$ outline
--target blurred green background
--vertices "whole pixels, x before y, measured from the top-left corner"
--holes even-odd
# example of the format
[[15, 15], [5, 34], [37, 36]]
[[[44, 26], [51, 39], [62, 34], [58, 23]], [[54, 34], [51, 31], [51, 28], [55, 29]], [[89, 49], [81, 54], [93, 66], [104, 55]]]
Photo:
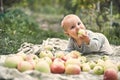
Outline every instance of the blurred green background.
[[5, 54], [3, 55], [14, 53], [16, 53], [22, 43], [27, 42], [35, 44], [41, 44], [43, 40], [47, 39], [48, 38], [56, 38], [67, 39], [68, 37], [64, 34], [62, 29], [61, 28], [60, 23], [63, 17], [68, 14], [72, 13], [78, 15], [81, 19], [87, 28], [96, 32], [101, 32], [106, 35], [106, 36], [109, 40], [111, 44], [116, 45], [120, 45], [120, 0], [0, 0], [0, 54]]

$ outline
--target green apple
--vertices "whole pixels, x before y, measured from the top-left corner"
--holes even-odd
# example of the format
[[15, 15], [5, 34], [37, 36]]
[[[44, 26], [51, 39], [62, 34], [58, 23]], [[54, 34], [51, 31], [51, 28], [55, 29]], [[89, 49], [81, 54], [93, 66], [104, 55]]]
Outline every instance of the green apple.
[[102, 66], [95, 66], [93, 69], [93, 73], [99, 75], [103, 74], [104, 72], [104, 70]]
[[118, 62], [116, 63], [119, 71], [120, 71], [120, 62]]
[[22, 61], [18, 64], [17, 69], [21, 72], [23, 72], [29, 70], [33, 70], [34, 68], [34, 66], [31, 62], [27, 61]]
[[80, 66], [79, 66], [75, 64], [69, 64], [65, 66], [65, 74], [71, 75], [80, 74], [81, 70]]
[[41, 60], [46, 61], [49, 65], [49, 67], [52, 63], [52, 59], [48, 57], [44, 57], [42, 58], [41, 59]]
[[110, 59], [109, 56], [105, 55], [100, 58], [105, 61]]
[[81, 67], [83, 72], [89, 72], [91, 69], [88, 63], [83, 63]]
[[55, 48], [51, 45], [44, 45], [44, 49], [47, 50], [51, 51]]
[[96, 65], [104, 67], [104, 65], [106, 65], [104, 60], [100, 59], [98, 59]]
[[83, 63], [87, 62], [87, 58], [85, 56], [82, 56], [78, 57], [78, 58], [81, 63]]
[[75, 64], [79, 66], [82, 64], [80, 63], [79, 59], [73, 58], [68, 59], [65, 63], [65, 65], [71, 64]]
[[78, 32], [78, 36], [85, 35], [85, 30], [84, 29], [80, 29]]
[[39, 55], [40, 58], [47, 57], [53, 58], [54, 57], [52, 52], [47, 50], [48, 51], [41, 51]]
[[46, 61], [40, 60], [35, 66], [35, 70], [45, 73], [50, 73], [51, 71], [50, 72], [50, 67], [48, 63]]
[[6, 57], [4, 64], [4, 66], [11, 68], [17, 68], [17, 66], [22, 60], [23, 62], [23, 57], [16, 55], [10, 55]]
[[96, 65], [97, 64], [93, 61], [89, 61], [88, 63], [91, 69], [93, 69]]
[[57, 58], [61, 58], [65, 56], [65, 53], [62, 51], [59, 51], [55, 52], [55, 57]]

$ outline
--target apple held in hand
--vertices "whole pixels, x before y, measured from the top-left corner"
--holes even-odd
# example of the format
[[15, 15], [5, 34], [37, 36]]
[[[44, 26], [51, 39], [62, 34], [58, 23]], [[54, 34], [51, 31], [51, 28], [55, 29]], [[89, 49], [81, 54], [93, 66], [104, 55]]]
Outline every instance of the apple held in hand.
[[80, 29], [78, 32], [78, 36], [85, 35], [86, 31], [84, 29]]
[[23, 57], [16, 55], [11, 55], [7, 57], [6, 58], [4, 64], [4, 66], [11, 68], [17, 68], [17, 66], [22, 60], [23, 62]]
[[79, 66], [75, 64], [69, 64], [65, 66], [65, 74], [73, 75], [78, 74], [80, 74], [81, 70], [80, 66]]

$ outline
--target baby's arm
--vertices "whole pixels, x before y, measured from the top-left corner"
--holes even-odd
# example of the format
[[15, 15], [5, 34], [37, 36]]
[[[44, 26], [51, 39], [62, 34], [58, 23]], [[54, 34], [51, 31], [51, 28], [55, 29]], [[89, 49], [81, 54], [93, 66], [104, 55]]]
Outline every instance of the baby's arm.
[[99, 33], [97, 33], [90, 38], [90, 43], [89, 41], [88, 47], [89, 47], [91, 51], [96, 52], [100, 50], [100, 49], [103, 45], [104, 41], [104, 37], [100, 36]]

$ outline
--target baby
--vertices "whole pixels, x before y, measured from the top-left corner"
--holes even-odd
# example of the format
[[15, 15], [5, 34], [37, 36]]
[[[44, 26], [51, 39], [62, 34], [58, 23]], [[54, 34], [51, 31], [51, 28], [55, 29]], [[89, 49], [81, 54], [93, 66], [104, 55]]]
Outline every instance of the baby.
[[96, 33], [86, 29], [86, 28], [78, 16], [73, 14], [68, 14], [70, 15], [65, 16], [62, 21], [61, 24], [62, 28], [64, 29], [64, 33], [68, 35], [70, 37], [68, 45], [66, 50], [69, 51], [76, 50], [82, 53], [83, 54], [95, 53], [104, 54], [102, 53], [107, 54], [112, 54], [113, 52], [110, 45], [108, 40], [104, 35], [100, 33]]

